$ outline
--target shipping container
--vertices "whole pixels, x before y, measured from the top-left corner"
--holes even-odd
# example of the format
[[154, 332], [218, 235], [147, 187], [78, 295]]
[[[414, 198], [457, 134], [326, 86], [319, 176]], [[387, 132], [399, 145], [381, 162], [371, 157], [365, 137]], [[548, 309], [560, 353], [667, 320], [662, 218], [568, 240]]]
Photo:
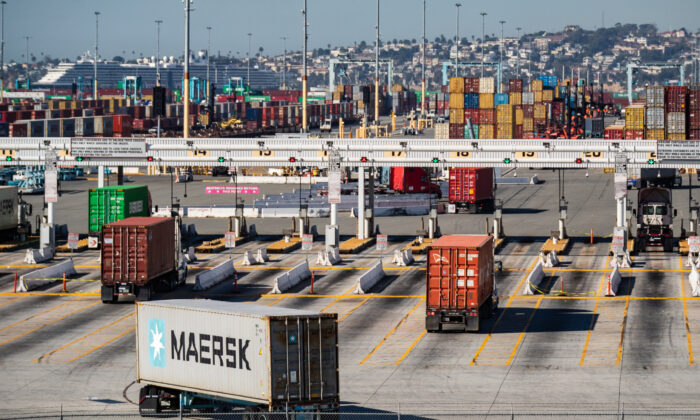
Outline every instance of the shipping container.
[[663, 107], [646, 107], [646, 113], [645, 124], [647, 129], [665, 129], [665, 111]]
[[479, 127], [479, 139], [494, 139], [495, 137], [495, 125], [493, 124], [481, 124], [480, 122]]
[[450, 137], [450, 129], [449, 131], [450, 124], [448, 123], [436, 123], [435, 126], [435, 137], [438, 139], [449, 139]]
[[[199, 408], [194, 401], [203, 400], [222, 411], [245, 407], [248, 414], [262, 411], [286, 413], [293, 412], [338, 412], [340, 400], [337, 314], [210, 300], [165, 300], [136, 304], [137, 368], [137, 382], [141, 383], [139, 411], [142, 415], [177, 414], [182, 400], [187, 405], [182, 407], [183, 411]], [[290, 418], [301, 418], [292, 414]]]
[[470, 213], [487, 212], [492, 212], [494, 209], [494, 180], [492, 168], [468, 168], [451, 168], [449, 174], [449, 200], [450, 204], [455, 204], [457, 209], [463, 209]]
[[449, 111], [449, 123], [452, 124], [464, 124], [464, 110], [462, 109], [452, 109], [452, 107]]
[[521, 93], [523, 90], [523, 79], [510, 79], [509, 82], [509, 92], [512, 93]]
[[452, 139], [459, 139], [463, 138], [464, 126], [464, 124], [449, 124], [449, 138]]
[[624, 139], [624, 131], [625, 127], [620, 125], [613, 125], [615, 126], [610, 126], [604, 129], [604, 139], [611, 139], [609, 140], [618, 139]]
[[468, 78], [465, 78], [465, 84], [464, 93], [467, 94], [467, 93], [478, 94], [479, 92], [480, 79], [476, 77], [472, 77]]
[[645, 105], [631, 105], [625, 108], [625, 128], [628, 130], [643, 130], [645, 125], [644, 117], [645, 117]]
[[147, 185], [115, 185], [100, 188], [93, 188], [89, 190], [88, 204], [89, 216], [89, 222], [88, 231], [91, 233], [99, 233], [103, 225], [136, 216], [150, 216], [151, 208], [151, 200]]
[[667, 113], [676, 113], [685, 112], [687, 99], [687, 87], [683, 86], [667, 86], [666, 89], [665, 105]]
[[18, 224], [18, 186], [0, 186], [0, 235], [3, 239], [12, 238], [16, 231]]
[[[686, 116], [684, 112], [669, 112], [666, 117], [667, 123], [667, 134], [686, 134]], [[670, 135], [668, 139], [671, 139]]]
[[662, 127], [661, 129], [647, 129], [646, 132], [645, 137], [646, 139], [655, 140], [665, 140], [665, 131]]
[[104, 303], [114, 303], [119, 296], [136, 296], [137, 300], [148, 301], [156, 291], [174, 289], [186, 280], [186, 266], [180, 255], [180, 242], [179, 233], [180, 227], [175, 218], [155, 217], [132, 217], [116, 222], [103, 225], [101, 235], [101, 298]]
[[523, 92], [522, 97], [522, 104], [525, 105], [530, 105], [530, 106], [534, 105], [534, 92]]
[[479, 80], [479, 94], [493, 94], [496, 92], [495, 79], [492, 77], [480, 77]]
[[464, 107], [466, 109], [478, 109], [479, 107], [479, 94], [473, 93], [467, 93], [465, 94]]
[[[405, 194], [422, 193], [426, 193], [437, 194], [440, 199], [441, 191], [439, 185], [430, 182], [429, 175], [423, 168], [411, 167], [391, 167], [390, 174], [390, 182], [389, 187], [394, 191]], [[460, 135], [463, 136], [463, 129]]]
[[453, 77], [449, 79], [449, 87], [448, 93], [453, 94], [464, 93], [465, 82], [463, 77]]
[[481, 124], [495, 124], [497, 120], [496, 117], [496, 110], [492, 108], [490, 109], [483, 109], [479, 110], [479, 114], [478, 112], [479, 118], [478, 123]]
[[449, 97], [449, 108], [452, 109], [464, 109], [464, 94], [458, 93], [451, 93]]
[[664, 108], [665, 102], [665, 90], [663, 86], [647, 86], [646, 91], [646, 105], [649, 107], [659, 107]]
[[479, 108], [482, 109], [491, 109], [495, 108], [494, 94], [490, 93], [480, 93], [479, 96]]
[[513, 105], [521, 105], [522, 103], [522, 92], [511, 92], [509, 95], [509, 103]]
[[431, 332], [441, 331], [445, 324], [456, 324], [462, 326], [467, 331], [479, 331], [480, 319], [490, 317], [496, 312], [498, 301], [495, 292], [493, 237], [489, 236], [465, 235], [446, 235], [430, 244], [428, 251], [426, 281], [426, 331]]

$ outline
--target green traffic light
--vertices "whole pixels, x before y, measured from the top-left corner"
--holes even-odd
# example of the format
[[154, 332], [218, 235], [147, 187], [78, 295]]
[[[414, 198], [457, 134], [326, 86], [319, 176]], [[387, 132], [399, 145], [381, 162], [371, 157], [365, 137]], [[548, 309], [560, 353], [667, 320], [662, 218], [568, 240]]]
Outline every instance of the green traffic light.
[[652, 165], [655, 164], [655, 160], [653, 159], [649, 159], [648, 162], [648, 164]]
[[14, 159], [10, 156], [6, 156], [6, 161], [11, 161]]
[[83, 161], [83, 157], [79, 156], [77, 158], [76, 156], [76, 161], [81, 162]]
[[509, 158], [505, 158], [503, 162], [506, 164], [510, 164], [511, 163], [511, 159]]
[[434, 163], [439, 163], [439, 158], [435, 157], [432, 159], [433, 164]]
[[225, 159], [223, 157], [219, 157], [218, 160], [218, 162], [222, 163], [222, 161], [223, 163]]

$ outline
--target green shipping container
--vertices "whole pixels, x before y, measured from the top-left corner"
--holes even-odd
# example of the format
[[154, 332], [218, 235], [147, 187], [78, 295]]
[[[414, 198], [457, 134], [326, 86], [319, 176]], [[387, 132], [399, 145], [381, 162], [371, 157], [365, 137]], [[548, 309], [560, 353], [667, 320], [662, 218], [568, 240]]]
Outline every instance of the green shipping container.
[[143, 185], [118, 185], [99, 188], [89, 189], [89, 233], [100, 233], [102, 225], [132, 217], [142, 216], [146, 217], [150, 216], [151, 203], [147, 186]]

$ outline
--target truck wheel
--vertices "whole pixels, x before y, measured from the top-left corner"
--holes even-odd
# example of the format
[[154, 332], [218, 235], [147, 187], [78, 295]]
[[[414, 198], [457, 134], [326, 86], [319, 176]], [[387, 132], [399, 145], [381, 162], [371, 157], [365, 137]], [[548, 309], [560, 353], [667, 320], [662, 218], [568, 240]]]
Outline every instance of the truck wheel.
[[101, 289], [101, 299], [103, 303], [107, 304], [116, 303], [119, 297], [114, 294], [114, 288], [110, 286], [102, 286]]
[[673, 250], [673, 240], [672, 238], [668, 238], [664, 240], [664, 242], [663, 246], [664, 252], [672, 252]]
[[137, 288], [136, 295], [136, 300], [141, 301], [149, 301], [151, 298], [153, 293], [152, 292], [152, 285], [153, 284], [149, 283], [147, 285], [140, 287]]

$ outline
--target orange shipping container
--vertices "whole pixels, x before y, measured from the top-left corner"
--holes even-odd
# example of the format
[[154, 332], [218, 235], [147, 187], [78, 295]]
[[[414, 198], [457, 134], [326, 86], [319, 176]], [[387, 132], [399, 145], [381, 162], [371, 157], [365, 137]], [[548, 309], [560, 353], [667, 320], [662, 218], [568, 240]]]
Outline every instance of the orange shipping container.
[[534, 118], [537, 119], [546, 119], [547, 117], [547, 112], [546, 105], [541, 103], [536, 103], [534, 106]]
[[449, 93], [464, 93], [464, 78], [462, 77], [452, 77], [449, 81]]
[[452, 124], [464, 124], [464, 111], [461, 109], [450, 109], [449, 112], [449, 123]]
[[494, 107], [494, 94], [490, 93], [483, 93], [479, 94], [479, 108], [482, 109], [493, 109]]
[[449, 108], [452, 109], [456, 109], [463, 110], [464, 108], [464, 94], [458, 93], [451, 93], [449, 96]]
[[511, 92], [509, 95], [509, 103], [512, 105], [521, 105], [522, 103], [522, 92]]
[[543, 89], [543, 81], [541, 80], [533, 80], [531, 83], [532, 91], [535, 92], [541, 92]]
[[495, 134], [494, 129], [495, 125], [491, 124], [480, 124], [479, 127], [479, 139], [493, 139], [495, 138]]

